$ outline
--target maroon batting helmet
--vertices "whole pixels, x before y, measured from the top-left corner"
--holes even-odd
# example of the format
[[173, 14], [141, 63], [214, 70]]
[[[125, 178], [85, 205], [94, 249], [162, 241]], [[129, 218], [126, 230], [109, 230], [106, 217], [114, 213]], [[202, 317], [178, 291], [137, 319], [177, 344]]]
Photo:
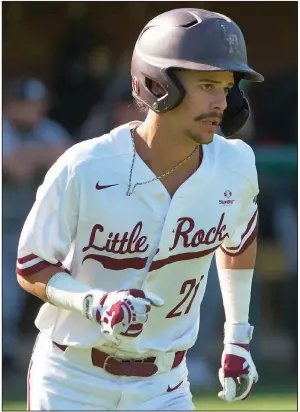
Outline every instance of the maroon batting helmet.
[[[234, 72], [236, 79], [244, 79], [256, 82], [260, 82], [264, 80], [263, 76], [249, 67], [247, 61], [247, 52], [244, 37], [239, 27], [229, 18], [221, 14], [200, 9], [192, 8], [182, 8], [166, 12], [152, 19], [144, 28], [139, 36], [134, 49], [131, 68], [133, 95], [136, 99], [145, 104], [154, 111], [159, 113], [166, 112], [178, 106], [184, 97], [185, 91], [182, 85], [174, 74], [172, 69], [183, 69], [199, 71], [227, 71]], [[159, 83], [166, 93], [162, 96], [155, 96], [150, 89], [151, 80]]]

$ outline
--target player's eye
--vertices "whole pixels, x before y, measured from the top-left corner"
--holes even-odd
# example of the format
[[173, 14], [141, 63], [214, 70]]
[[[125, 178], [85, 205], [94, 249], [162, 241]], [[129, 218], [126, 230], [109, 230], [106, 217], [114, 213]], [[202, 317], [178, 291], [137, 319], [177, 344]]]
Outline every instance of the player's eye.
[[203, 90], [208, 91], [212, 90], [213, 86], [212, 84], [201, 84], [200, 86]]

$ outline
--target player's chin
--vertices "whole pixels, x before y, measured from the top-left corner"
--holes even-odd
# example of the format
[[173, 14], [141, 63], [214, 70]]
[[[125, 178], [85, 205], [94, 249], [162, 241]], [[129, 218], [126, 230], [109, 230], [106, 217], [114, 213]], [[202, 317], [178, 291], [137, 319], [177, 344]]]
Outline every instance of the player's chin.
[[211, 134], [204, 139], [202, 140], [202, 144], [208, 144], [212, 142], [214, 137], [214, 133]]
[[195, 131], [189, 130], [187, 133], [187, 135], [194, 143], [199, 144], [208, 144], [212, 142], [213, 141], [214, 133], [215, 132], [207, 131], [198, 131], [200, 130]]
[[205, 131], [200, 134], [199, 135], [198, 142], [201, 144], [208, 144], [212, 142], [214, 137], [214, 132]]

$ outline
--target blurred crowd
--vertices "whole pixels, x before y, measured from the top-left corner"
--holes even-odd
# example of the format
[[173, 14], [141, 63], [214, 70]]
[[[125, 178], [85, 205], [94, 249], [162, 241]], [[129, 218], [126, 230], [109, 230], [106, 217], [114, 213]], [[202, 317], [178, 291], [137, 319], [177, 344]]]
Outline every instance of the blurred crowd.
[[[68, 147], [77, 142], [99, 136], [117, 126], [132, 120], [143, 120], [145, 115], [134, 108], [131, 94], [130, 51], [116, 57], [112, 50], [104, 45], [90, 46], [70, 32], [61, 45], [53, 72], [50, 86], [35, 75], [7, 77], [3, 91], [3, 293], [3, 358], [4, 374], [18, 369], [18, 360], [15, 355], [19, 340], [23, 338], [25, 333], [35, 334], [32, 324], [36, 312], [30, 319], [30, 326], [20, 328], [21, 323], [28, 322], [28, 317], [23, 314], [31, 305], [37, 309], [40, 303], [25, 294], [17, 284], [15, 274], [16, 251], [21, 228], [35, 198], [35, 193], [47, 170]], [[297, 346], [297, 183], [296, 162], [298, 126], [297, 121], [297, 71], [292, 73], [267, 77], [265, 83], [251, 90], [247, 82], [240, 84], [251, 104], [252, 111], [250, 120], [236, 137], [244, 139], [251, 145], [257, 155], [260, 189], [259, 205], [260, 209], [260, 228], [259, 237], [263, 244], [275, 244], [283, 255], [284, 273], [283, 279], [274, 272], [275, 281], [269, 280], [270, 286], [264, 288], [263, 271], [258, 266], [253, 288], [253, 297], [251, 311], [251, 322], [257, 327], [253, 344], [257, 363], [262, 362], [261, 338], [266, 327], [289, 338], [292, 359], [290, 371], [296, 372]], [[201, 312], [200, 338], [189, 354], [190, 373], [192, 384], [207, 386], [217, 384], [216, 367], [222, 347], [222, 327], [224, 318], [216, 268], [213, 262]], [[267, 321], [262, 314], [266, 308], [271, 315]], [[220, 350], [214, 352], [215, 346]]]

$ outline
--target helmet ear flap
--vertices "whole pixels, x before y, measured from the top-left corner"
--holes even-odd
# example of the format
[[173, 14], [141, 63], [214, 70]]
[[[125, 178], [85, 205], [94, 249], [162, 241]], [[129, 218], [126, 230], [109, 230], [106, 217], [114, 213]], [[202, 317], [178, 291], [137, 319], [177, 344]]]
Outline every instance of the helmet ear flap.
[[178, 77], [175, 72], [176, 68], [171, 68], [162, 71], [164, 81], [162, 87], [166, 91], [165, 95], [157, 99], [158, 107], [158, 112], [165, 112], [170, 110], [178, 106], [182, 101], [186, 93], [184, 88]]
[[185, 90], [175, 73], [175, 68], [166, 69], [162, 69], [158, 72], [159, 74], [157, 79], [151, 77], [151, 66], [148, 66], [145, 61], [144, 64], [143, 70], [132, 70], [132, 84], [133, 96], [141, 102], [157, 113], [164, 113], [178, 106], [185, 96]]
[[181, 103], [185, 96], [186, 92], [186, 91], [183, 85], [176, 74], [177, 69], [178, 70], [182, 70], [181, 68], [171, 67], [170, 69], [166, 70], [166, 76], [168, 77], [171, 91], [176, 90], [176, 93], [177, 97], [176, 102], [172, 105], [172, 109], [176, 107]]
[[167, 92], [163, 86], [158, 82], [149, 78], [146, 77], [145, 80], [145, 84], [148, 89], [156, 98], [160, 98], [164, 97], [167, 93]]

